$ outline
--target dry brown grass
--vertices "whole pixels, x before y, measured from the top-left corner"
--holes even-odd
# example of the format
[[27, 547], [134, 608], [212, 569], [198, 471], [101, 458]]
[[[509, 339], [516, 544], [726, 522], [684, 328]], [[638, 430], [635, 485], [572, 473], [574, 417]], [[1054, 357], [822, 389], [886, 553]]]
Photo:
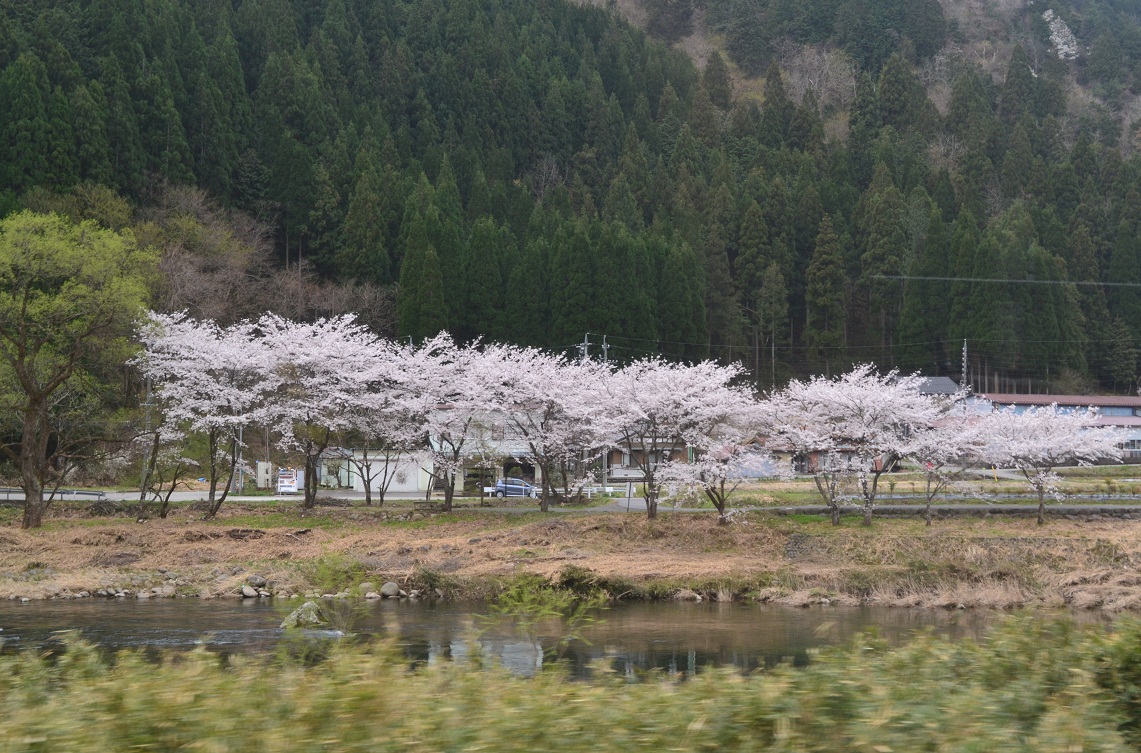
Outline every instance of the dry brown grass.
[[[959, 519], [940, 521], [928, 528], [913, 520], [879, 520], [871, 529], [757, 516], [740, 525], [719, 526], [712, 515], [668, 514], [653, 522], [632, 514], [558, 515], [522, 520], [475, 513], [417, 526], [353, 522], [342, 528], [301, 529], [296, 525], [250, 527], [249, 511], [234, 509], [229, 514], [244, 516], [207, 523], [186, 517], [135, 524], [118, 521], [58, 521], [38, 532], [0, 527], [0, 597], [43, 598], [97, 588], [159, 585], [175, 571], [181, 593], [214, 596], [232, 594], [250, 571], [277, 581], [279, 593], [311, 589], [306, 567], [331, 556], [358, 564], [368, 577], [410, 582], [428, 571], [450, 580], [460, 595], [486, 593], [490, 585], [524, 571], [555, 578], [569, 566], [587, 569], [617, 591], [663, 597], [688, 587], [715, 601], [746, 598], [789, 604], [870, 602], [895, 606], [1038, 607], [1072, 606], [1116, 610], [1141, 608], [1141, 523], [1121, 521], [1055, 521], [1043, 528], [1017, 519]], [[338, 510], [346, 519], [360, 511]]]

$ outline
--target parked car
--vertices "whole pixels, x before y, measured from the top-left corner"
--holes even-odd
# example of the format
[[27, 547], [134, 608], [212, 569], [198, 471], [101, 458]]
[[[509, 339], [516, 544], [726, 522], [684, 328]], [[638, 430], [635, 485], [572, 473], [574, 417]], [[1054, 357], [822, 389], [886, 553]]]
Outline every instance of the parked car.
[[524, 497], [537, 498], [539, 495], [537, 487], [522, 480], [517, 478], [508, 478], [499, 480], [494, 487], [493, 495], [498, 498], [509, 497]]

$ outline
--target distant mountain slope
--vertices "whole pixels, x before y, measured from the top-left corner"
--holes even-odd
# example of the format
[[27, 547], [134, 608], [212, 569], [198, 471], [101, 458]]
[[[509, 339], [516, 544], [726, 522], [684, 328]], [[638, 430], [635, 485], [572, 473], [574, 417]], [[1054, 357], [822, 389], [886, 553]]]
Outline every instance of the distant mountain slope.
[[[0, 15], [0, 209], [57, 207], [82, 214], [82, 202], [56, 198], [102, 183], [146, 207], [164, 183], [198, 185], [225, 206], [254, 214], [272, 226], [279, 262], [303, 262], [327, 278], [385, 285], [397, 298], [393, 330], [417, 339], [447, 327], [465, 341], [480, 336], [566, 350], [604, 336], [616, 361], [657, 352], [671, 358], [741, 360], [762, 384], [864, 361], [958, 377], [966, 339], [969, 378], [979, 386], [1135, 389], [1141, 333], [1141, 161], [1134, 152], [1138, 46], [1136, 22], [1126, 4], [1099, 0], [1078, 5], [871, 0], [645, 0], [625, 8], [629, 17], [701, 61], [645, 36], [609, 8], [532, 0], [5, 0]], [[1050, 47], [1049, 10], [1072, 30], [1078, 55], [1064, 60]]]

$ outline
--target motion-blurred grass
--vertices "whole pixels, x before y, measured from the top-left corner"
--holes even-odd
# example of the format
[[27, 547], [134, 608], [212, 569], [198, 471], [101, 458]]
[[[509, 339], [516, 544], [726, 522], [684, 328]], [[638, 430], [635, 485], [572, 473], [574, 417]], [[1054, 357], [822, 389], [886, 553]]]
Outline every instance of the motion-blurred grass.
[[205, 651], [169, 656], [157, 664], [130, 653], [108, 660], [96, 648], [73, 640], [62, 654], [0, 656], [0, 751], [222, 751], [268, 753], [310, 751], [699, 751], [1122, 751], [1135, 749], [1141, 681], [1141, 624], [1121, 621], [1112, 633], [1076, 629], [1072, 625], [1015, 618], [979, 642], [950, 642], [923, 635], [905, 647], [890, 649], [872, 637], [815, 656], [807, 669], [785, 667], [751, 676], [715, 670], [681, 682], [657, 675], [635, 683], [601, 670], [592, 682], [571, 681], [557, 669], [527, 679], [471, 663], [443, 663], [412, 671], [393, 646], [348, 647], [307, 668], [280, 658], [223, 660]]

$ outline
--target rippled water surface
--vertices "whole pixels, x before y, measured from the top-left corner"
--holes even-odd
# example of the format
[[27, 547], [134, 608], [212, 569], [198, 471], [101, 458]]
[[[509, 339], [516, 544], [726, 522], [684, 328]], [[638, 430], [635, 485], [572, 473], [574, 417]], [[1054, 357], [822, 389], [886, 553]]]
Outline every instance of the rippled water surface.
[[[1005, 615], [999, 612], [816, 606], [808, 609], [745, 604], [677, 603], [627, 603], [600, 612], [598, 622], [583, 630], [584, 641], [574, 641], [562, 653], [579, 674], [588, 672], [587, 666], [603, 658], [617, 671], [628, 673], [654, 669], [688, 674], [710, 666], [731, 666], [747, 670], [784, 661], [806, 663], [811, 649], [846, 641], [862, 631], [872, 630], [895, 643], [926, 628], [955, 639], [976, 639]], [[154, 599], [150, 600], [88, 600], [17, 603], [0, 601], [0, 636], [3, 651], [38, 649], [58, 642], [60, 631], [78, 630], [84, 638], [112, 650], [129, 649], [187, 650], [201, 645], [226, 653], [265, 653], [273, 650], [281, 639], [280, 620], [301, 601]], [[510, 626], [488, 620], [486, 605], [449, 602], [414, 602], [406, 601], [346, 602], [334, 605], [343, 616], [338, 625], [345, 632], [392, 639], [412, 663], [464, 658], [477, 644], [483, 653], [515, 671], [529, 672], [551, 658], [557, 628], [550, 628], [535, 637], [524, 636]], [[315, 638], [338, 635], [332, 630], [313, 632]]]

